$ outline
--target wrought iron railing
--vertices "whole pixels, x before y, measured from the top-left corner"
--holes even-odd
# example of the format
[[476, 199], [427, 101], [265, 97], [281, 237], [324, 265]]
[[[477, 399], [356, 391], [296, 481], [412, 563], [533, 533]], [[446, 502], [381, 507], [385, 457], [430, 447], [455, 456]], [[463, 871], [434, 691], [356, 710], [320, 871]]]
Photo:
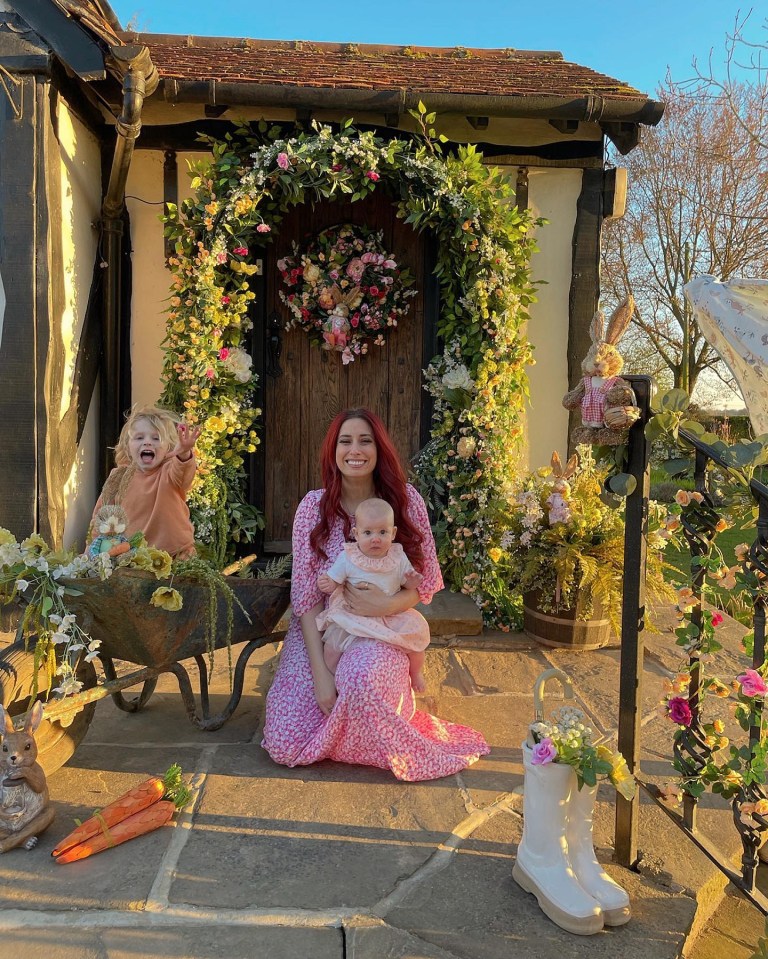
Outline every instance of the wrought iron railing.
[[[626, 502], [625, 573], [622, 619], [619, 728], [617, 745], [644, 791], [756, 907], [768, 916], [768, 899], [756, 886], [758, 850], [768, 824], [768, 818], [755, 815], [743, 821], [739, 807], [744, 803], [754, 803], [768, 794], [762, 784], [745, 784], [730, 801], [735, 825], [742, 842], [741, 870], [697, 829], [698, 798], [685, 793], [681, 815], [664, 803], [658, 786], [644, 781], [639, 772], [643, 660], [643, 631], [645, 616], [645, 567], [648, 527], [648, 501], [650, 485], [650, 445], [643, 430], [649, 417], [654, 385], [650, 377], [630, 377], [642, 414], [629, 433], [627, 471], [635, 477], [638, 485]], [[707, 554], [720, 516], [708, 486], [708, 467], [712, 462], [726, 469], [729, 465], [720, 452], [683, 429], [680, 434], [694, 451], [694, 487], [704, 498], [697, 511], [696, 527], [683, 520], [683, 530], [693, 558]], [[697, 649], [690, 650], [691, 681], [687, 693], [692, 719], [675, 742], [674, 755], [679, 768], [695, 776], [706, 764], [716, 747], [710, 745], [701, 725], [700, 706], [704, 679]], [[621, 864], [632, 869], [638, 862], [637, 835], [639, 792], [631, 802], [617, 795], [616, 828], [616, 856]], [[768, 576], [768, 486], [753, 478], [748, 486], [759, 510], [746, 565], [753, 571]], [[753, 667], [758, 670], [765, 661], [766, 619], [765, 591], [756, 591], [752, 618], [754, 629]], [[691, 586], [697, 599], [701, 598], [705, 567], [692, 563]], [[749, 735], [750, 750], [760, 741], [761, 707], [758, 701]], [[691, 615], [693, 625], [701, 631], [703, 611], [698, 602]]]

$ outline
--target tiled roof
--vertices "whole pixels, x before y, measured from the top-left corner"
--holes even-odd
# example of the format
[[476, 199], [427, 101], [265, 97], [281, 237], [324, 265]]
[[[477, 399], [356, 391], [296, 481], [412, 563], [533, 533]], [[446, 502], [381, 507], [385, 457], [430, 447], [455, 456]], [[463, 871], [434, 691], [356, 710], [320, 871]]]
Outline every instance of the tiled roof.
[[405, 89], [416, 94], [451, 93], [485, 96], [540, 96], [573, 97], [594, 96], [646, 103], [649, 97], [625, 83], [564, 59], [559, 52], [384, 46], [121, 33], [124, 42], [146, 44], [160, 76], [169, 79], [340, 89], [379, 91]]

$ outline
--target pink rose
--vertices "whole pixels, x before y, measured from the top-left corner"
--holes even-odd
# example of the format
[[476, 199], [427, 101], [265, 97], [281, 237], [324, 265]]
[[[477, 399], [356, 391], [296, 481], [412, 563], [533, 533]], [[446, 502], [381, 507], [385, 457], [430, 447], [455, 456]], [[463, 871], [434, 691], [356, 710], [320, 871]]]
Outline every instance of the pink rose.
[[233, 249], [233, 254], [240, 256], [244, 256], [248, 255], [248, 248], [243, 246], [239, 246]]
[[354, 283], [359, 283], [365, 270], [365, 265], [361, 258], [353, 258], [347, 266], [346, 271], [347, 275], [352, 279]]
[[370, 170], [364, 175], [369, 179], [374, 182], [380, 181], [380, 175], [376, 171]]
[[556, 759], [557, 751], [553, 742], [550, 737], [546, 737], [534, 745], [532, 752], [531, 763], [534, 765], [545, 765], [550, 763]]
[[679, 725], [686, 726], [690, 725], [692, 718], [692, 714], [687, 700], [682, 697], [674, 697], [668, 701], [668, 713], [671, 720]]
[[397, 265], [395, 261], [391, 259], [387, 259], [382, 264], [384, 268], [392, 270], [396, 269]]
[[713, 614], [711, 623], [713, 627], [718, 628], [724, 621], [724, 616], [718, 612]]
[[227, 305], [231, 302], [230, 297], [225, 295], [221, 297], [221, 304], [223, 305]]
[[219, 252], [216, 256], [216, 260], [218, 264], [224, 264], [227, 260], [227, 256], [226, 252]]
[[281, 169], [286, 170], [289, 168], [290, 162], [288, 156], [285, 152], [280, 152], [277, 157], [277, 164]]
[[267, 233], [271, 232], [271, 228], [268, 224], [261, 222], [256, 228], [257, 232], [262, 233]]
[[205, 374], [207, 378], [211, 379], [215, 378], [215, 372], [212, 368], [208, 368]]
[[754, 669], [747, 669], [744, 674], [739, 675], [737, 679], [741, 686], [742, 694], [748, 697], [765, 696], [768, 692], [768, 686], [761, 675]]
[[225, 361], [229, 355], [229, 349], [225, 347], [220, 349], [219, 354], [218, 353], [220, 361]]
[[370, 252], [366, 252], [360, 258], [362, 263], [367, 264], [375, 261], [375, 254]]
[[370, 286], [369, 291], [370, 295], [374, 297], [378, 297], [380, 292], [378, 287], [376, 286]]

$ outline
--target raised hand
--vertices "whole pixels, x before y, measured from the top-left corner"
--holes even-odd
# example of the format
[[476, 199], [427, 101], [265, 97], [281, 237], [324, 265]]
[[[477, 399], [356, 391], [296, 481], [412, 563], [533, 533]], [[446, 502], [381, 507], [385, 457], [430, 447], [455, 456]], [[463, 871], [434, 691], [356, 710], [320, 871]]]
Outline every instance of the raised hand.
[[200, 435], [202, 430], [201, 426], [193, 424], [188, 424], [183, 420], [176, 425], [178, 439], [173, 454], [186, 461], [192, 453], [196, 442]]

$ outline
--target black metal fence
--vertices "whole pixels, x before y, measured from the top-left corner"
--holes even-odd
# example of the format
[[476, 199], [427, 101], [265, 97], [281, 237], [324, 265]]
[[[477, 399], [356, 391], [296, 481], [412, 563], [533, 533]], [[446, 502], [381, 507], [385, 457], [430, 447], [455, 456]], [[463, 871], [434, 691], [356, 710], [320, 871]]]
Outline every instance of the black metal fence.
[[[768, 823], [768, 818], [754, 815], [743, 821], [739, 807], [744, 803], [754, 803], [768, 795], [762, 783], [744, 784], [729, 802], [743, 848], [740, 870], [697, 829], [698, 798], [685, 793], [681, 814], [663, 803], [658, 786], [644, 781], [640, 773], [640, 731], [643, 664], [643, 630], [645, 618], [645, 565], [648, 535], [648, 502], [650, 483], [650, 446], [643, 430], [649, 417], [654, 385], [650, 377], [628, 377], [636, 393], [642, 415], [629, 434], [627, 471], [637, 479], [637, 486], [626, 502], [625, 575], [622, 617], [619, 733], [618, 746], [643, 789], [691, 840], [759, 910], [768, 916], [768, 899], [756, 887], [758, 849]], [[682, 525], [693, 558], [707, 554], [719, 519], [717, 504], [708, 487], [708, 467], [712, 462], [724, 468], [729, 465], [718, 451], [684, 430], [679, 432], [694, 450], [694, 487], [703, 497], [696, 527]], [[703, 730], [700, 709], [705, 666], [696, 647], [689, 652], [691, 680], [687, 694], [692, 719], [675, 742], [674, 753], [678, 767], [692, 775], [698, 774], [714, 751]], [[745, 564], [748, 569], [768, 576], [768, 487], [753, 478], [749, 487], [759, 511], [752, 537], [747, 530], [744, 538], [753, 540]], [[637, 833], [640, 792], [630, 802], [617, 795], [616, 828], [616, 856], [621, 864], [632, 869], [638, 862]], [[753, 668], [761, 668], [765, 659], [766, 619], [765, 590], [756, 591], [752, 618], [754, 622]], [[699, 601], [706, 569], [693, 563], [690, 586]], [[749, 730], [750, 750], [760, 741], [761, 712], [758, 701], [757, 718]], [[692, 624], [702, 630], [702, 608], [699, 602], [692, 612]]]

